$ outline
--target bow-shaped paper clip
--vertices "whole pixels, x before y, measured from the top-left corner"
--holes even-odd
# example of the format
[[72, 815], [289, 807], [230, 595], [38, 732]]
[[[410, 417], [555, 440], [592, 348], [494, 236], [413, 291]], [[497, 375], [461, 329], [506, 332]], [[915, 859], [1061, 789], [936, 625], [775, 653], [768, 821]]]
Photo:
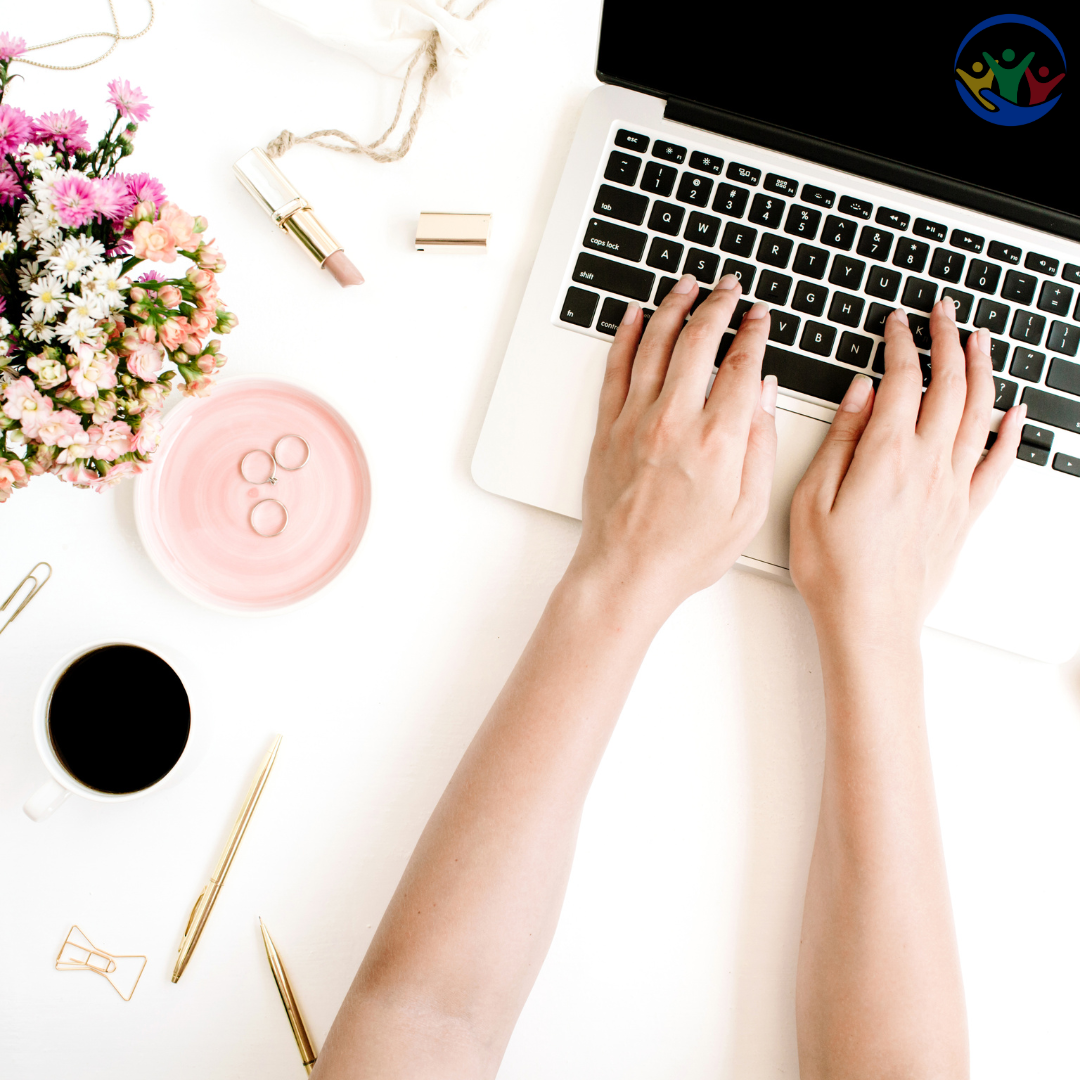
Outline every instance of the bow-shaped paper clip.
[[[46, 562], [38, 562], [15, 588], [0, 607], [0, 612], [5, 611], [22, 588], [29, 582], [33, 583], [31, 588], [21, 600], [6, 620], [0, 626], [0, 635], [13, 622], [49, 579], [52, 573], [52, 567]], [[37, 576], [37, 572], [43, 566], [47, 572], [42, 576]]]
[[56, 959], [55, 966], [57, 970], [86, 970], [95, 972], [106, 978], [125, 1002], [130, 1000], [147, 962], [147, 957], [139, 955], [112, 955], [93, 945], [77, 926], [72, 926]]

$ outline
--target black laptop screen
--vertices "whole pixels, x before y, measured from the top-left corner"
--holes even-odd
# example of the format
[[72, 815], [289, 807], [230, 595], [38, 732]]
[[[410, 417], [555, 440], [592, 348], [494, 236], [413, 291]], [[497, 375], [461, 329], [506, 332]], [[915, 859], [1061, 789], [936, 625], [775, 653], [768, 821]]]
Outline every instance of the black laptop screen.
[[1080, 119], [1080, 86], [1071, 89], [1066, 61], [1080, 62], [1080, 7], [1075, 3], [1037, 6], [1018, 16], [967, 4], [914, 4], [886, 9], [871, 5], [695, 5], [682, 16], [662, 7], [645, 19], [629, 17], [628, 5], [609, 0], [604, 5], [597, 70], [599, 78], [661, 96], [694, 102], [928, 171], [1080, 218], [1080, 178], [1076, 164]]

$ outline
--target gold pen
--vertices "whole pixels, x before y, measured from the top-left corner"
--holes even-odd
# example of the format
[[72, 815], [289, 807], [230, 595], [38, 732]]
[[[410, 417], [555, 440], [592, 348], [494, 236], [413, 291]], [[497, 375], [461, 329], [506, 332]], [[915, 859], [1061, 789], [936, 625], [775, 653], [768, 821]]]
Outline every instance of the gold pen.
[[311, 1073], [317, 1057], [299, 1010], [297, 1002], [274, 944], [260, 916], [259, 921], [268, 961], [298, 1047], [302, 1061], [307, 1073]]
[[208, 884], [196, 901], [186, 928], [172, 976], [172, 983], [178, 982], [187, 965], [204, 928], [268, 778], [277, 755], [281, 740], [280, 734], [274, 740], [249, 790], [239, 817], [234, 825], [221, 856]]

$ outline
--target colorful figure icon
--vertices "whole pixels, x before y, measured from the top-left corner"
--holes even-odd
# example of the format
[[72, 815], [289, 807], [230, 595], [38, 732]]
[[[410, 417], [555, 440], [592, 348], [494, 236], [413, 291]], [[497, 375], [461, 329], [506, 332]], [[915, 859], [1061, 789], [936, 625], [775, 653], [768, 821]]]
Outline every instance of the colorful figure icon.
[[984, 65], [979, 61], [975, 61], [972, 65], [972, 69], [975, 74], [970, 74], [957, 68], [956, 72], [968, 87], [977, 100], [989, 111], [997, 111], [997, 106], [992, 103], [982, 96], [981, 91], [990, 88], [993, 83], [995, 76], [993, 70], [987, 70], [985, 75], [980, 78], [975, 77], [984, 70]]
[[1029, 105], [1037, 105], [1043, 103], [1054, 88], [1065, 76], [1064, 71], [1052, 79], [1047, 79], [1049, 68], [1044, 65], [1040, 67], [1038, 73], [1041, 79], [1037, 79], [1028, 68], [1024, 73], [1029, 87], [1030, 99]]
[[[1020, 81], [1035, 55], [1034, 50], [1012, 67], [1005, 67], [984, 51], [982, 55], [998, 79], [998, 92], [1002, 98], [1016, 105]], [[1005, 49], [1002, 54], [1002, 61], [1011, 62], [1015, 57], [1015, 52], [1011, 49]]]

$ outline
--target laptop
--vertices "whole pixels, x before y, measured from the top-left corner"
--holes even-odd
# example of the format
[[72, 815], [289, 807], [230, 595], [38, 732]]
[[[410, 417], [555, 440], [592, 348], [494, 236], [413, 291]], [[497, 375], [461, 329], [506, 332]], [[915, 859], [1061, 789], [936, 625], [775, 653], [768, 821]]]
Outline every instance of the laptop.
[[883, 320], [902, 303], [930, 378], [928, 312], [939, 297], [952, 298], [963, 337], [979, 326], [990, 331], [997, 397], [993, 428], [1017, 400], [1029, 405], [1022, 445], [997, 498], [975, 527], [929, 626], [1043, 661], [1063, 662], [1080, 642], [1080, 520], [1080, 180], [1076, 175], [1080, 90], [1070, 86], [1066, 60], [1080, 61], [1080, 8], [1053, 4], [1006, 16], [979, 5], [909, 5], [883, 25], [861, 5], [834, 5], [825, 20], [816, 9], [785, 4], [767, 19], [743, 6], [698, 7], [684, 18], [657, 9], [646, 21], [609, 0], [602, 11], [596, 72], [601, 82], [584, 106], [473, 459], [473, 477], [488, 491], [577, 519], [608, 345], [628, 301], [638, 301], [648, 316], [683, 272], [695, 273], [704, 295], [724, 273], [739, 274], [745, 294], [731, 327], [755, 298], [770, 304], [771, 330], [763, 371], [778, 376], [778, 458], [768, 519], [738, 562], [743, 568], [787, 581], [790, 499], [855, 372], [883, 373]]

